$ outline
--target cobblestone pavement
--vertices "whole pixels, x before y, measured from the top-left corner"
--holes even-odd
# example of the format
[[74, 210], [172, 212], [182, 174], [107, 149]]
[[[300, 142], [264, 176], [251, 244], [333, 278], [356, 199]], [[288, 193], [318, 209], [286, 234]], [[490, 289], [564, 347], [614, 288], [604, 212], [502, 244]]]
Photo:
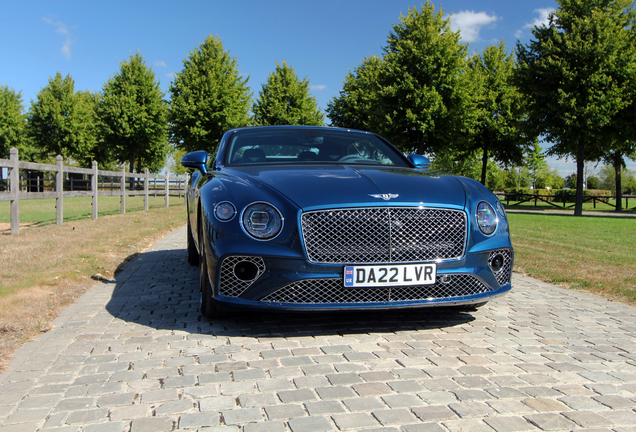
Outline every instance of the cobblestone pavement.
[[322, 431], [516, 431], [597, 430], [636, 431], [636, 309], [576, 291], [570, 291], [515, 274], [512, 292], [471, 314], [431, 310], [309, 315], [261, 314], [211, 322], [201, 319], [198, 312], [198, 271], [185, 261], [185, 228], [172, 232], [127, 266], [114, 283], [100, 283], [54, 321], [55, 328], [18, 350], [9, 370], [0, 376], [0, 432], [19, 431], [151, 432], [172, 430], [305, 432]]

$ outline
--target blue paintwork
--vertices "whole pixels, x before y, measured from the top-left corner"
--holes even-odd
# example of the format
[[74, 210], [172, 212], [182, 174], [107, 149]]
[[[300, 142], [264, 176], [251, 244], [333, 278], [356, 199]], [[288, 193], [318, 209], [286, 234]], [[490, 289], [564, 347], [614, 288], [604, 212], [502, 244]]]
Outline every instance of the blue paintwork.
[[[182, 165], [195, 169], [187, 188], [188, 219], [193, 231], [196, 247], [200, 250], [198, 230], [202, 232], [203, 245], [215, 302], [226, 307], [275, 308], [290, 310], [312, 310], [354, 308], [416, 307], [477, 303], [506, 292], [511, 289], [510, 282], [500, 288], [487, 262], [488, 251], [504, 248], [512, 249], [507, 219], [500, 216], [496, 232], [489, 236], [484, 235], [476, 225], [475, 210], [480, 201], [487, 201], [496, 209], [497, 198], [477, 181], [423, 168], [426, 158], [415, 155], [403, 158], [408, 167], [319, 164], [226, 166], [223, 161], [230, 137], [246, 129], [226, 131], [214, 160], [204, 151], [190, 153], [182, 158]], [[262, 304], [258, 299], [295, 280], [330, 277], [342, 278], [344, 265], [311, 264], [307, 261], [299, 228], [302, 211], [333, 208], [360, 207], [366, 206], [416, 206], [460, 209], [466, 211], [468, 235], [465, 255], [461, 259], [438, 263], [437, 274], [470, 273], [477, 275], [485, 283], [498, 289], [485, 294], [449, 300], [393, 302], [389, 304], [283, 305]], [[227, 298], [218, 294], [219, 263], [226, 255], [248, 255], [264, 257], [267, 270], [240, 298]], [[256, 201], [268, 202], [278, 208], [284, 218], [284, 229], [274, 240], [258, 241], [247, 235], [241, 228], [240, 212], [247, 206]], [[213, 210], [216, 204], [223, 201], [230, 201], [239, 213], [229, 222], [220, 222], [214, 217]], [[370, 197], [369, 194], [390, 194], [399, 195], [389, 201]]]

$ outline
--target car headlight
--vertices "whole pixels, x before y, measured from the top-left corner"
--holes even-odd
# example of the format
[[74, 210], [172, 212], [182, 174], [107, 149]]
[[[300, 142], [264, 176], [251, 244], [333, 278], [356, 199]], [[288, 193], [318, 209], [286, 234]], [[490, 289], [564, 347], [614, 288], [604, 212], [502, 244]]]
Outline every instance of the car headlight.
[[231, 203], [227, 202], [222, 202], [217, 204], [214, 210], [214, 213], [217, 219], [221, 221], [226, 222], [232, 219], [235, 215], [236, 211], [234, 207]]
[[279, 211], [272, 205], [265, 203], [253, 203], [245, 208], [242, 218], [242, 224], [246, 232], [257, 239], [262, 240], [268, 240], [277, 236], [283, 228], [283, 219]]
[[491, 205], [484, 201], [483, 201], [478, 204], [476, 213], [476, 217], [478, 225], [481, 231], [486, 235], [490, 235], [494, 233], [497, 227], [498, 219], [494, 209], [493, 209]]

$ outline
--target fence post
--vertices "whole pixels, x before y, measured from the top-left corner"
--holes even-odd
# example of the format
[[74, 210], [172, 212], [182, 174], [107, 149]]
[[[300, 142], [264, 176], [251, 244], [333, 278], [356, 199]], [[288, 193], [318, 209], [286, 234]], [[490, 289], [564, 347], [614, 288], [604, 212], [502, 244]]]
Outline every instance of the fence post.
[[149, 210], [149, 172], [148, 168], [145, 168], [144, 171], [144, 210], [147, 211]]
[[165, 180], [165, 206], [166, 208], [169, 207], [169, 173], [170, 172], [166, 171]]
[[121, 214], [125, 214], [126, 210], [126, 177], [125, 166], [122, 165], [121, 170], [121, 201], [120, 212]]
[[56, 158], [57, 171], [56, 178], [56, 191], [57, 195], [56, 200], [56, 213], [57, 225], [62, 225], [63, 223], [63, 186], [63, 159], [61, 155], [57, 155]]
[[92, 161], [92, 166], [93, 172], [91, 182], [91, 187], [93, 196], [92, 197], [92, 219], [94, 220], [98, 219], [98, 165], [96, 161]]
[[10, 159], [14, 166], [11, 169], [9, 177], [10, 185], [10, 192], [13, 196], [10, 207], [11, 234], [15, 235], [19, 234], [19, 201], [20, 197], [19, 178], [19, 153], [17, 148], [10, 148]]

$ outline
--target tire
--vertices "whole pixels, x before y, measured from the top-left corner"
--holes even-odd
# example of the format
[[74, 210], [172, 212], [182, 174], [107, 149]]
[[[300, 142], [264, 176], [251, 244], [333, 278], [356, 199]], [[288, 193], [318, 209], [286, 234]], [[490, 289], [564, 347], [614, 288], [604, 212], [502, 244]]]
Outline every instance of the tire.
[[187, 230], [187, 260], [190, 265], [195, 266], [199, 264], [199, 255], [195, 245], [192, 233], [190, 222], [188, 217]]
[[203, 236], [200, 234], [199, 238], [200, 252], [198, 258], [200, 266], [200, 311], [203, 316], [208, 319], [223, 318], [231, 317], [232, 313], [228, 309], [217, 306], [212, 298], [212, 287], [211, 287], [208, 274], [207, 263], [205, 256], [203, 241], [202, 240]]

